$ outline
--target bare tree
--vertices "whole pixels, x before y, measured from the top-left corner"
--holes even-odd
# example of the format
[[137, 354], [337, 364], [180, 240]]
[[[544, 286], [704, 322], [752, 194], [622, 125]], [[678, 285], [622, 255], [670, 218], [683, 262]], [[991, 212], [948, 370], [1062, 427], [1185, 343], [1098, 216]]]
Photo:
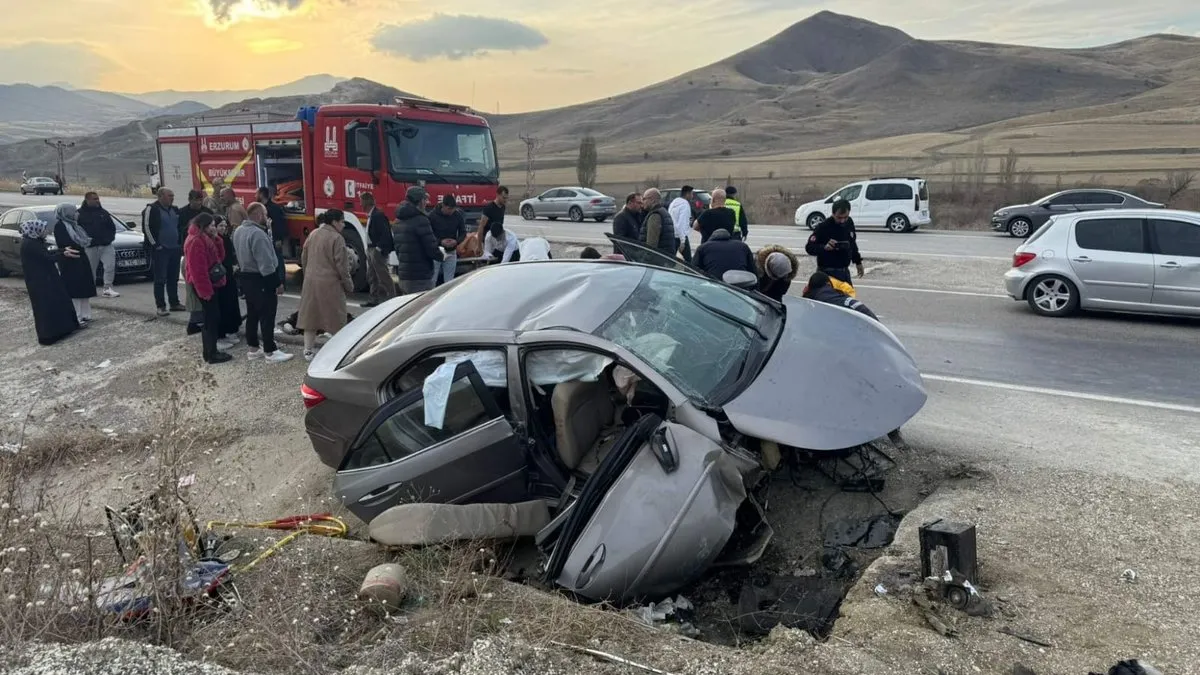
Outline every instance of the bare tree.
[[1166, 184], [1168, 195], [1166, 201], [1169, 203], [1177, 197], [1191, 188], [1195, 180], [1196, 176], [1195, 172], [1184, 170], [1172, 171], [1168, 173]]
[[1001, 162], [999, 170], [998, 180], [1003, 191], [1006, 201], [1012, 196], [1013, 188], [1016, 182], [1018, 173], [1019, 156], [1014, 149], [1010, 147], [1007, 153]]
[[593, 188], [597, 178], [598, 155], [595, 138], [588, 134], [580, 141], [579, 153], [576, 166], [577, 177], [580, 187]]
[[537, 155], [541, 148], [543, 143], [541, 139], [521, 133], [518, 137], [526, 144], [527, 150], [525, 198], [532, 196], [532, 190], [535, 183], [535, 164]]
[[972, 160], [970, 180], [970, 189], [971, 193], [970, 197], [972, 204], [977, 204], [982, 197], [982, 193], [987, 177], [989, 169], [989, 159], [986, 154], [982, 141], [977, 146], [975, 155]]

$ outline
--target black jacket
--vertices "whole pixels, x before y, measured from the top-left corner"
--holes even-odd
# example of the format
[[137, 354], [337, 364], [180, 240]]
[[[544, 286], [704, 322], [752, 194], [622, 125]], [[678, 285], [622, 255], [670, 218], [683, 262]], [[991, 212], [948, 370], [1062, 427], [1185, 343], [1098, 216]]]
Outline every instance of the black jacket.
[[272, 241], [276, 243], [285, 242], [290, 236], [286, 219], [286, 213], [282, 207], [273, 201], [269, 201], [264, 204], [270, 223]]
[[613, 219], [613, 235], [619, 237], [635, 241], [640, 241], [641, 215], [626, 208], [622, 208]]
[[733, 239], [727, 231], [718, 230], [709, 240], [697, 248], [693, 261], [694, 266], [715, 279], [721, 280], [726, 272], [732, 270], [742, 270], [756, 274], [756, 265], [754, 255], [749, 246], [740, 240]]
[[[160, 204], [156, 201], [150, 203], [143, 209], [142, 216], [143, 233], [146, 237], [146, 246], [155, 246], [159, 240], [159, 234], [161, 223]], [[212, 211], [204, 207], [197, 211], [193, 211], [190, 207], [185, 207], [183, 211], [174, 206], [169, 207], [178, 214], [179, 250], [181, 250], [187, 238], [189, 224], [191, 219], [202, 212], [212, 213]]]
[[435, 206], [428, 214], [435, 236], [439, 244], [443, 239], [452, 239], [456, 242], [454, 247], [445, 249], [449, 252], [456, 249], [466, 237], [466, 227], [465, 216], [461, 210], [457, 209], [450, 215], [445, 215], [440, 206]]
[[398, 278], [403, 281], [431, 280], [436, 264], [444, 258], [435, 236], [428, 216], [413, 203], [406, 201], [397, 210], [395, 223], [392, 228], [393, 236], [398, 263]]
[[[674, 229], [673, 221], [667, 209], [660, 205], [648, 211], [642, 223], [640, 240], [648, 247], [657, 250], [671, 258], [675, 258], [678, 251], [679, 245]], [[657, 231], [657, 238], [655, 239], [656, 234], [653, 230]]]
[[391, 224], [383, 211], [376, 206], [368, 216], [367, 230], [370, 245], [379, 249], [385, 259], [395, 250]]
[[862, 302], [838, 291], [831, 286], [827, 285], [820, 288], [815, 291], [811, 291], [807, 296], [811, 299], [828, 304], [836, 305], [857, 311], [870, 317], [878, 322], [878, 317]]
[[[855, 226], [852, 219], [848, 219], [845, 224], [839, 224], [832, 218], [826, 218], [815, 230], [808, 240], [805, 250], [808, 254], [817, 258], [817, 268], [822, 269], [846, 269], [852, 264], [861, 264], [863, 260], [858, 249]], [[838, 248], [831, 251], [825, 250], [825, 245], [831, 240], [841, 242]]]
[[99, 247], [111, 245], [115, 241], [116, 228], [111, 215], [102, 207], [92, 207], [85, 204], [78, 208], [78, 222], [90, 238], [92, 247]]

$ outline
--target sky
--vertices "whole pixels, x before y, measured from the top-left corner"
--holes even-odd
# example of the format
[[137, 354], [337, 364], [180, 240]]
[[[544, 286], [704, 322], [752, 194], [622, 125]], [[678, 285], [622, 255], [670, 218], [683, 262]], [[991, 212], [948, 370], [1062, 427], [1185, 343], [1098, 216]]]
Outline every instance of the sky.
[[121, 92], [266, 88], [318, 73], [371, 79], [431, 98], [469, 104], [489, 112], [513, 113], [583, 102], [646, 86], [742, 51], [823, 8], [893, 26], [923, 39], [960, 39], [1065, 47], [1100, 45], [1160, 31], [1200, 36], [1200, 6], [1193, 0], [1151, 0], [1145, 4], [1119, 0], [845, 0], [658, 0], [648, 14], [644, 0], [604, 0], [603, 9], [593, 0], [440, 0], [436, 4], [411, 0], [0, 0], [6, 30], [0, 32], [0, 83], [65, 84]]

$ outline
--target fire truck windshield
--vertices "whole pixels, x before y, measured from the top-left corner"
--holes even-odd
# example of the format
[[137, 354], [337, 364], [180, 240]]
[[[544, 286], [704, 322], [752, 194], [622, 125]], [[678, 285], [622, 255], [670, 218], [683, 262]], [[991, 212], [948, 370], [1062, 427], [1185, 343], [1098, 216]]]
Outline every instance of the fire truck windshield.
[[465, 183], [496, 183], [500, 177], [493, 138], [488, 127], [405, 119], [386, 123], [389, 173], [401, 180], [417, 180]]

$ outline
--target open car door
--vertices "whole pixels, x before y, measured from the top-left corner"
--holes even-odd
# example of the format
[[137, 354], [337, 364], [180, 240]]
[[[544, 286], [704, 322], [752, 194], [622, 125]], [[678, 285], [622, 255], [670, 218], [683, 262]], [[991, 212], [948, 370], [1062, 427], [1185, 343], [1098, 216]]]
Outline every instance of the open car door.
[[657, 266], [693, 274], [708, 279], [706, 275], [677, 258], [665, 254], [638, 242], [616, 236], [611, 233], [605, 233], [612, 243], [616, 252], [624, 256], [627, 261]]
[[448, 503], [516, 503], [525, 499], [527, 475], [526, 453], [486, 385], [470, 361], [444, 365], [426, 380], [425, 387], [396, 398], [378, 409], [359, 433], [338, 470], [334, 483], [334, 492], [351, 512], [366, 523], [396, 504], [415, 502]]

